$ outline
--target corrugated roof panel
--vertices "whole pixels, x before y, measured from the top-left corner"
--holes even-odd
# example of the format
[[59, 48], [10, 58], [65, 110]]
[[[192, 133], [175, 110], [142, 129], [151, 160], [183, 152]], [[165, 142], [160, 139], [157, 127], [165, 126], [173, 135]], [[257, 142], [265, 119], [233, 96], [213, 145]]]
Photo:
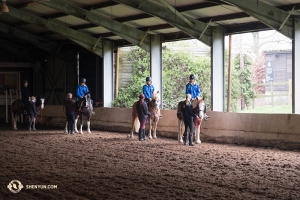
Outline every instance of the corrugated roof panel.
[[77, 17], [70, 15], [68, 15], [66, 16], [53, 19], [50, 20], [52, 21], [68, 27], [69, 26], [81, 25], [86, 24], [88, 24], [91, 23], [87, 21]]
[[163, 29], [152, 31], [150, 31], [150, 33], [154, 34], [158, 34], [173, 33], [181, 31], [180, 30], [176, 28], [169, 28], [167, 29]]
[[42, 16], [54, 14], [60, 12], [60, 11], [54, 9], [43, 5], [41, 4], [33, 4], [35, 5], [25, 7], [20, 10], [33, 14], [37, 16]]
[[252, 22], [256, 22], [259, 21], [252, 17], [247, 17], [245, 18], [241, 18], [232, 20], [218, 21], [217, 23], [221, 25], [230, 25], [243, 24]]
[[166, 24], [166, 22], [165, 21], [158, 18], [152, 17], [150, 18], [143, 19], [131, 21], [124, 23], [125, 24], [129, 25], [135, 28], [145, 27], [149, 26], [153, 26], [157, 25]]
[[223, 15], [231, 14], [236, 13], [242, 12], [240, 9], [232, 6], [224, 5], [220, 5], [218, 6], [217, 6], [201, 9], [194, 10], [183, 12], [183, 14], [191, 17], [196, 19], [205, 17], [209, 17]]
[[110, 18], [114, 18], [125, 17], [140, 14], [144, 12], [142, 12], [137, 10], [123, 5], [122, 4], [118, 4], [120, 5], [111, 6], [95, 10], [94, 11], [104, 16]]
[[80, 31], [91, 35], [94, 34], [100, 34], [107, 33], [111, 32], [111, 31], [103, 27], [99, 26], [98, 27], [88, 28]]

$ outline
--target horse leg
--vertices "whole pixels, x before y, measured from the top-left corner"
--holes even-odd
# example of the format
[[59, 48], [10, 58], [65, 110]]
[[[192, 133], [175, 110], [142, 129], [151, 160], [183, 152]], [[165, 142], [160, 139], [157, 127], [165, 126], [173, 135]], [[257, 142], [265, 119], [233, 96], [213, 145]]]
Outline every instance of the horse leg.
[[74, 126], [74, 129], [75, 133], [78, 133], [77, 124], [79, 116], [80, 115], [76, 115]]
[[179, 143], [183, 143], [183, 142], [182, 136], [183, 138], [182, 129], [183, 120], [178, 119], [178, 139]]
[[16, 130], [17, 130], [17, 121], [16, 123], [17, 114], [12, 114], [12, 115], [13, 129]]
[[68, 133], [68, 128], [67, 130], [68, 122], [67, 120], [66, 122], [65, 129], [64, 133]]
[[90, 128], [90, 116], [87, 120], [87, 132], [90, 133], [91, 133]]
[[36, 118], [34, 118], [32, 128], [32, 130], [37, 130], [35, 128]]
[[82, 134], [83, 134], [82, 128], [83, 126], [83, 118], [81, 113], [80, 117], [80, 121], [81, 121], [79, 133]]
[[196, 136], [195, 141], [196, 139], [196, 144], [200, 144], [201, 143], [200, 136], [201, 130], [200, 132], [202, 121], [202, 119], [199, 125], [198, 125], [196, 129], [198, 130], [195, 130]]
[[156, 139], [157, 138], [156, 133], [157, 126], [159, 118], [155, 121], [157, 122], [154, 122], [153, 129], [153, 138]]
[[128, 136], [129, 138], [133, 138], [134, 137], [134, 133], [136, 129], [136, 127], [139, 122], [138, 117], [136, 117], [134, 118], [133, 116], [132, 121], [132, 127], [131, 132]]
[[148, 135], [149, 139], [152, 139], [152, 134], [151, 131], [152, 133], [153, 123], [152, 125], [153, 121], [150, 116], [149, 121], [149, 134]]

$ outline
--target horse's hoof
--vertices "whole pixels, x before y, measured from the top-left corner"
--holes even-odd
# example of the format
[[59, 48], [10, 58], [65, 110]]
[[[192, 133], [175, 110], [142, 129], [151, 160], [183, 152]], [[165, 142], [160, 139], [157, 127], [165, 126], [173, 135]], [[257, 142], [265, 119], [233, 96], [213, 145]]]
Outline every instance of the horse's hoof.
[[155, 136], [152, 138], [157, 139], [157, 137]]
[[182, 138], [180, 141], [179, 139], [179, 143], [183, 143], [183, 142]]
[[201, 144], [201, 141], [199, 140], [195, 143], [197, 144]]
[[149, 139], [152, 139], [152, 136], [150, 136]]

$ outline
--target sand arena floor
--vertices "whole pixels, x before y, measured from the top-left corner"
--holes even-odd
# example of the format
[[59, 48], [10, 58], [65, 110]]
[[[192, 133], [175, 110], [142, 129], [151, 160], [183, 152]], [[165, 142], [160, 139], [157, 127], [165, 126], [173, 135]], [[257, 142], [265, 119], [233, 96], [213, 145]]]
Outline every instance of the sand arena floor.
[[[162, 138], [140, 142], [137, 137], [128, 140], [127, 134], [92, 130], [92, 134], [74, 135], [65, 135], [61, 129], [37, 126], [38, 132], [26, 132], [26, 126], [20, 127], [18, 131], [12, 131], [10, 126], [0, 124], [0, 172], [0, 199], [133, 199], [254, 199], [300, 199], [300, 151], [283, 151], [278, 149], [216, 144], [210, 143], [203, 143], [194, 147], [187, 147], [178, 144], [176, 140]], [[24, 187], [20, 192], [15, 194], [9, 191], [7, 185], [13, 180], [19, 180]], [[26, 189], [31, 185], [55, 185], [58, 189]]]

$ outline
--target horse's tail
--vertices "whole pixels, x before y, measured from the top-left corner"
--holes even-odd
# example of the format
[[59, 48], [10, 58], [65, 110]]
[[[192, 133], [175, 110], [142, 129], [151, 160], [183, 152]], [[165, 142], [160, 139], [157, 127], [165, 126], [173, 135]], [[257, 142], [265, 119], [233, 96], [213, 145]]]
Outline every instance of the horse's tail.
[[183, 119], [181, 111], [183, 102], [184, 101], [180, 101], [177, 106], [177, 117], [180, 121], [181, 120]]

